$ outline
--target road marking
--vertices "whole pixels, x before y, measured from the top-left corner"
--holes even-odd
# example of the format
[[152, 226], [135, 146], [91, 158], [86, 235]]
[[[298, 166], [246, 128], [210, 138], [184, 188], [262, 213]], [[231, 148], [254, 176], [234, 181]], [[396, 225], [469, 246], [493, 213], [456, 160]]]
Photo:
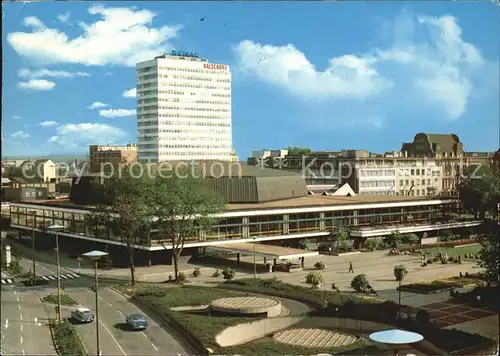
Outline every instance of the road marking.
[[48, 276], [48, 278], [52, 279], [50, 280], [54, 280], [57, 279], [53, 276]]
[[14, 289], [13, 293], [14, 291], [14, 295], [17, 295], [17, 293]]
[[9, 325], [8, 320], [7, 318], [5, 321], [5, 329], [7, 329]]
[[18, 309], [21, 310], [21, 307], [19, 303], [18, 305]]
[[159, 352], [158, 348], [156, 347], [154, 343], [152, 343], [152, 345], [157, 352]]
[[22, 322], [23, 318], [23, 315], [21, 313], [20, 315], [20, 319]]
[[61, 278], [65, 279], [68, 278], [64, 275], [60, 275]]
[[23, 324], [20, 324], [21, 331], [23, 331]]
[[112, 333], [105, 324], [100, 321], [99, 322], [108, 332], [119, 348], [123, 354], [123, 355], [127, 355], [121, 346], [116, 339]]
[[23, 348], [22, 350], [22, 354], [25, 355], [25, 352]]
[[19, 300], [20, 302], [18, 295], [16, 298], [18, 303], [19, 303]]
[[44, 276], [41, 277], [45, 280], [48, 280], [48, 278]]
[[7, 281], [9, 284], [12, 283], [11, 279], [7, 279]]
[[126, 316], [119, 310], [117, 310], [117, 314], [118, 313], [123, 316]]
[[20, 336], [20, 343], [23, 344], [23, 338], [24, 337]]

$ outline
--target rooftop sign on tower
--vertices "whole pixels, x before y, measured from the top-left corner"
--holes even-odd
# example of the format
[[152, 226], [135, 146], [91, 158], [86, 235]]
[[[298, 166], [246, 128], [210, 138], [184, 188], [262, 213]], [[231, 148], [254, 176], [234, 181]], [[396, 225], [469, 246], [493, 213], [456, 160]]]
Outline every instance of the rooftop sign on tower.
[[188, 52], [172, 50], [169, 54], [173, 56], [179, 56], [186, 57], [199, 58], [199, 54], [197, 53], [192, 52]]

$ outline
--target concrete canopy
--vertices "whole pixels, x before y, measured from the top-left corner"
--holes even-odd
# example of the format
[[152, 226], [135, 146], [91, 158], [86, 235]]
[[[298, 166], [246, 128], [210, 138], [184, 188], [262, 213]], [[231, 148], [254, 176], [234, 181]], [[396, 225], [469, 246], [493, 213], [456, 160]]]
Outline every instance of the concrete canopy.
[[209, 246], [209, 248], [222, 251], [253, 255], [255, 248], [255, 254], [258, 256], [273, 259], [282, 260], [294, 258], [306, 257], [310, 257], [319, 255], [319, 252], [315, 251], [310, 251], [299, 249], [268, 245], [249, 243], [237, 243], [233, 244], [229, 243], [219, 245]]

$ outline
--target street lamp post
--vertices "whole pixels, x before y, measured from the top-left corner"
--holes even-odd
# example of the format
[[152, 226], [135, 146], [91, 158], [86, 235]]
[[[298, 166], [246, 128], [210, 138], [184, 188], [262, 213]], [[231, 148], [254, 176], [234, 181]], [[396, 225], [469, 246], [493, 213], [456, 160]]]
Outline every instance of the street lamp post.
[[57, 269], [57, 286], [58, 304], [57, 317], [59, 324], [61, 321], [61, 295], [60, 274], [60, 259], [59, 254], [60, 256], [59, 247], [59, 240], [58, 231], [64, 229], [64, 226], [55, 224], [48, 227], [47, 229], [55, 234], [56, 243], [56, 247]]
[[32, 224], [32, 272], [32, 284], [34, 287], [36, 278], [36, 274], [35, 251], [35, 223], [36, 213], [34, 210], [31, 214], [33, 219]]
[[256, 268], [256, 245], [255, 238], [253, 238], [254, 242], [253, 247], [253, 269], [254, 279], [258, 278], [257, 277]]
[[100, 356], [100, 351], [99, 330], [99, 324], [98, 291], [98, 276], [97, 272], [98, 266], [98, 261], [105, 256], [109, 254], [101, 251], [93, 250], [82, 255], [94, 261], [95, 275], [95, 287], [96, 321], [96, 339], [97, 347], [96, 356]]

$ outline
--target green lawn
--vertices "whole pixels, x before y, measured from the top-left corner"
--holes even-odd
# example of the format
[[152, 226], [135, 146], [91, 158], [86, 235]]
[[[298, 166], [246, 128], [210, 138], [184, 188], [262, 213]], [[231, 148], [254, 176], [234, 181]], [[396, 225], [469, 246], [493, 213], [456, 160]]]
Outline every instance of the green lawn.
[[423, 249], [434, 255], [440, 253], [446, 253], [451, 257], [458, 257], [460, 254], [462, 259], [464, 259], [464, 255], [467, 254], [473, 254], [475, 255], [481, 249], [481, 245], [479, 244], [475, 244], [477, 245], [468, 245], [461, 247], [434, 247]]

